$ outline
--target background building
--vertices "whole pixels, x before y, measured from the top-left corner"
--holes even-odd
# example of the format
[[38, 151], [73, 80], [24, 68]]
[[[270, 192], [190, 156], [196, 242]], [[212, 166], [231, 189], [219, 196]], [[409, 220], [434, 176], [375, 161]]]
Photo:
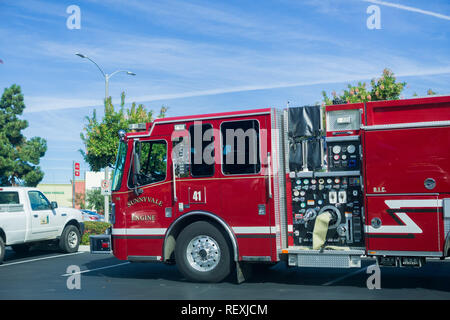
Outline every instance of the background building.
[[47, 197], [49, 201], [56, 201], [59, 207], [72, 207], [72, 184], [40, 184], [36, 187]]
[[[51, 201], [56, 201], [59, 207], [72, 207], [72, 195], [73, 191], [71, 183], [65, 184], [50, 184], [47, 183], [43, 184], [39, 184], [37, 188], [44, 193], [47, 198]], [[85, 180], [75, 180], [75, 191], [76, 197], [82, 201], [85, 201], [86, 197], [86, 193], [90, 190], [100, 190], [101, 186], [101, 182], [105, 176], [105, 172], [99, 172], [85, 171]], [[74, 207], [80, 209], [80, 205], [78, 204]]]

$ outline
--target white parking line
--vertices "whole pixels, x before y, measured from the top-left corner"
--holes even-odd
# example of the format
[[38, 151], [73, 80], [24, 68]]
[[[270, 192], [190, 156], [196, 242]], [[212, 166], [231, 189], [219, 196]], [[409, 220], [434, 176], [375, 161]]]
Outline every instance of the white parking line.
[[63, 254], [54, 256], [39, 258], [22, 261], [7, 263], [0, 265], [0, 267], [5, 267], [7, 266], [20, 264], [37, 261], [61, 257], [65, 257], [73, 255], [85, 253], [83, 252], [74, 252], [76, 253]]
[[124, 262], [126, 263], [122, 263], [98, 268], [85, 270], [79, 272], [71, 273], [67, 274], [67, 273], [60, 276], [70, 276], [72, 275], [85, 273], [99, 270], [111, 268], [120, 266], [128, 264], [130, 264], [130, 262]]
[[336, 279], [328, 282], [322, 285], [324, 286], [328, 286], [334, 284], [347, 278], [351, 277], [355, 275], [366, 271], [369, 266], [364, 268], [355, 271], [355, 272], [350, 273]]

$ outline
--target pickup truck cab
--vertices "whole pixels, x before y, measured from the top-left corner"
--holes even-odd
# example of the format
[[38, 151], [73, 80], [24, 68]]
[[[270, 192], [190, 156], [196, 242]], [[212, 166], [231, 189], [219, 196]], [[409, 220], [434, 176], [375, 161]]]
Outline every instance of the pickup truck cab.
[[73, 208], [58, 208], [57, 202], [50, 202], [41, 191], [35, 188], [21, 187], [0, 187], [0, 263], [2, 263], [5, 253], [5, 246], [10, 246], [17, 252], [24, 252], [28, 250], [31, 245], [41, 242], [47, 242], [52, 241], [57, 243], [63, 252], [69, 253], [78, 251], [78, 249], [84, 229], [83, 217], [81, 211]]

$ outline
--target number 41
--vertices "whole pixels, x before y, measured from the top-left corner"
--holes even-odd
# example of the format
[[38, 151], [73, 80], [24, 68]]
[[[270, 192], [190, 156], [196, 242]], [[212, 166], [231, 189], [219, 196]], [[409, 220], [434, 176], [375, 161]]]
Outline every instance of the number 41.
[[201, 191], [194, 191], [193, 196], [193, 200], [199, 202], [203, 201], [201, 200], [202, 196], [201, 195]]

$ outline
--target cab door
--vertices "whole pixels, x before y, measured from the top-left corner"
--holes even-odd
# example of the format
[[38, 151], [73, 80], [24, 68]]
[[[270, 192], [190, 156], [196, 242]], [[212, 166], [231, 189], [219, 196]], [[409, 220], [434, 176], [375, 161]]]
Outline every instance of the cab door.
[[171, 214], [172, 201], [172, 197], [170, 166], [168, 166], [168, 138], [163, 137], [151, 139], [141, 140], [134, 142], [134, 150], [131, 161], [131, 167], [128, 178], [128, 187], [130, 191], [126, 196], [125, 214], [126, 230], [116, 237], [127, 239], [127, 254], [129, 259], [147, 257], [160, 257], [162, 245], [165, 233], [168, 227]]
[[28, 195], [31, 213], [31, 229], [30, 240], [35, 240], [55, 238], [58, 232], [58, 220], [55, 211], [51, 207], [50, 203], [43, 193], [37, 190], [31, 190], [33, 191], [28, 191]]

